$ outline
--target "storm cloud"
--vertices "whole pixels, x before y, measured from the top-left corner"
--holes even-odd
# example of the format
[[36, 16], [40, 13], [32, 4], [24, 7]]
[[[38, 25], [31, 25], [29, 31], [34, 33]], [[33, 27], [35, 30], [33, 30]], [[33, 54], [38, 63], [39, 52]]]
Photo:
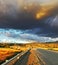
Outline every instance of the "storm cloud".
[[[44, 27], [45, 28], [47, 24], [48, 27], [51, 26], [51, 28], [54, 27], [56, 28], [57, 27], [58, 29], [58, 25], [56, 24], [58, 24], [56, 20], [55, 22], [55, 17], [57, 21], [57, 17], [56, 17], [58, 14], [58, 7], [57, 3], [58, 1], [56, 0], [52, 2], [53, 1], [47, 0], [48, 1], [44, 0], [43, 1], [41, 0], [37, 1], [39, 0], [34, 1], [36, 0], [0, 0], [0, 28], [9, 28], [24, 29], [35, 28], [40, 27]], [[40, 14], [41, 17], [40, 19], [36, 19], [36, 16], [37, 12], [39, 15], [37, 15], [38, 18]], [[53, 18], [51, 21], [51, 16]], [[48, 4], [49, 5], [46, 4], [47, 2]], [[43, 13], [45, 14], [42, 14]]]
[[0, 42], [10, 42], [8, 43], [12, 42], [15, 43], [13, 42], [19, 43], [34, 42], [34, 41], [43, 42], [51, 42], [58, 41], [58, 0], [0, 0]]

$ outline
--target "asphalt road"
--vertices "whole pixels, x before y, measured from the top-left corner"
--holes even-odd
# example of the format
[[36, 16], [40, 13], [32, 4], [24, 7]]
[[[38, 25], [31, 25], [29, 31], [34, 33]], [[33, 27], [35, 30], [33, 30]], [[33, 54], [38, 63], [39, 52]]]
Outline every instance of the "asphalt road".
[[27, 53], [27, 54], [23, 56], [19, 59], [18, 60], [14, 65], [27, 65], [29, 54], [30, 56], [30, 52]]
[[[27, 52], [27, 53], [18, 54], [18, 55], [13, 58], [14, 59], [9, 62], [5, 64], [2, 65], [58, 65], [58, 52], [55, 52], [42, 49], [32, 49], [28, 51]], [[21, 55], [21, 56], [20, 57], [20, 55]], [[14, 62], [14, 63], [13, 64], [13, 62]]]
[[36, 56], [37, 54], [38, 60], [39, 58], [42, 64], [43, 65], [58, 65], [58, 53], [56, 52], [45, 50], [41, 49], [37, 49], [36, 52]]

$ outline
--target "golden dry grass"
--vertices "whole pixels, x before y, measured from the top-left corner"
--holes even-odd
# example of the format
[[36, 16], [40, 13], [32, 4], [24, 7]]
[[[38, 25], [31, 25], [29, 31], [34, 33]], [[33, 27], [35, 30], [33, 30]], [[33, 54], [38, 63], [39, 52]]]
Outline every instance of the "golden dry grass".
[[12, 54], [13, 56], [15, 52], [19, 52], [19, 50], [16, 50], [8, 48], [0, 48], [0, 61], [3, 61], [7, 58], [12, 56]]

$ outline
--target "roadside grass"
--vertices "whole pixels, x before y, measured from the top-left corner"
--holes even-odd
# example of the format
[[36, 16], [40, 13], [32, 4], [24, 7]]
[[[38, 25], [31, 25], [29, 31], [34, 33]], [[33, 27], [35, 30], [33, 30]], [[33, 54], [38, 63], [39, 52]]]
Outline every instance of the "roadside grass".
[[5, 60], [9, 59], [18, 53], [22, 52], [20, 51], [22, 50], [18, 50], [7, 48], [0, 48], [0, 64], [4, 62]]
[[40, 48], [42, 49], [49, 50], [58, 51], [58, 48]]

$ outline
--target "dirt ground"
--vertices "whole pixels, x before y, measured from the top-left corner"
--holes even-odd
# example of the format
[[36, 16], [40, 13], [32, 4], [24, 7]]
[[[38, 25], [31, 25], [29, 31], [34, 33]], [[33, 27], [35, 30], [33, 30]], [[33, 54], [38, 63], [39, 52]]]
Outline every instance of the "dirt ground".
[[36, 55], [35, 54], [34, 50], [31, 50], [30, 53], [28, 60], [27, 65], [40, 65], [39, 61]]

